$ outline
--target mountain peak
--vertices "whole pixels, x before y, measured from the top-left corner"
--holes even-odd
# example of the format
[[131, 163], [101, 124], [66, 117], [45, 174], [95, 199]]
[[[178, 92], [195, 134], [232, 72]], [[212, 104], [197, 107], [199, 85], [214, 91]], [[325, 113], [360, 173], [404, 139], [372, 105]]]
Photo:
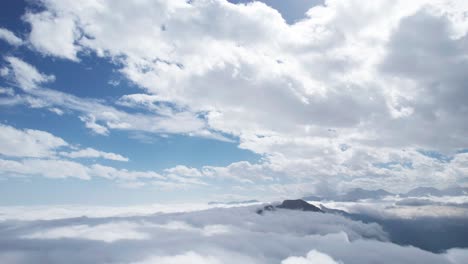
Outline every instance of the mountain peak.
[[298, 200], [284, 200], [281, 205], [278, 205], [277, 208], [288, 209], [295, 210], [310, 211], [317, 212], [321, 211], [320, 208], [308, 203], [305, 201], [301, 199], [296, 199]]

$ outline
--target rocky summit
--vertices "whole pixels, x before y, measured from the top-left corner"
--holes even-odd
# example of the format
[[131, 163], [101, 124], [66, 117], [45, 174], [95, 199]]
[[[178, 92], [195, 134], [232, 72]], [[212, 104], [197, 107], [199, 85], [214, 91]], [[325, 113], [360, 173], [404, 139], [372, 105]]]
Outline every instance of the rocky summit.
[[310, 204], [303, 200], [299, 199], [295, 200], [285, 200], [279, 205], [275, 206], [271, 205], [267, 205], [263, 208], [256, 211], [257, 214], [263, 214], [264, 211], [275, 211], [277, 208], [282, 209], [296, 210], [314, 212], [323, 212], [321, 209], [311, 204]]

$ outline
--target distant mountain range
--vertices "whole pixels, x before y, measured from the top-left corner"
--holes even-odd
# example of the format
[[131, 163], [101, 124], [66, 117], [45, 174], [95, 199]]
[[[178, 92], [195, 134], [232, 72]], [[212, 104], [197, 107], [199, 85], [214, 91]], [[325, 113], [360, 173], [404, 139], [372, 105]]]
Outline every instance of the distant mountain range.
[[400, 196], [405, 197], [417, 197], [434, 196], [438, 197], [445, 196], [459, 196], [468, 195], [468, 188], [458, 187], [454, 187], [443, 189], [442, 190], [431, 187], [419, 187], [414, 189], [413, 189], [408, 192], [404, 194], [400, 194]]
[[339, 195], [332, 195], [320, 197], [321, 196], [311, 196], [303, 197], [302, 199], [306, 200], [315, 201], [330, 200], [337, 201], [357, 201], [365, 199], [380, 199], [387, 196], [391, 196], [395, 195], [382, 189], [374, 190], [367, 190], [360, 188], [355, 188], [357, 189], [352, 189], [352, 190], [345, 194]]
[[207, 203], [210, 205], [238, 205], [254, 203], [259, 203], [259, 201], [257, 200], [247, 200], [245, 201], [238, 201], [220, 202], [214, 201]]
[[347, 193], [338, 195], [318, 196], [313, 195], [304, 197], [302, 199], [310, 201], [320, 201], [324, 200], [339, 201], [345, 202], [348, 201], [350, 202], [368, 199], [381, 199], [387, 196], [394, 196], [398, 195], [401, 197], [423, 197], [434, 196], [438, 197], [447, 196], [459, 196], [468, 195], [468, 188], [458, 187], [459, 186], [443, 189], [439, 189], [431, 187], [418, 187], [411, 190], [406, 193], [395, 194], [382, 189], [374, 190], [367, 190], [360, 188], [353, 189]]

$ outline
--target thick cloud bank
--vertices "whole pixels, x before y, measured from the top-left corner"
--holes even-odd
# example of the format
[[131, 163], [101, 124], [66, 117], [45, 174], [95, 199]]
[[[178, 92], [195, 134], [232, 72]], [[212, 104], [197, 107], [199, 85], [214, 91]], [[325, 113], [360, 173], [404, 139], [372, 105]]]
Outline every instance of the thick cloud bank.
[[389, 242], [387, 233], [377, 224], [354, 221], [339, 215], [328, 213], [305, 212], [282, 209], [266, 212], [262, 215], [255, 213], [258, 206], [235, 208], [220, 208], [184, 213], [155, 214], [148, 216], [109, 217], [93, 218], [83, 217], [52, 220], [21, 221], [11, 220], [0, 222], [0, 263], [12, 264], [47, 263], [107, 263], [132, 264], [227, 263], [260, 263], [302, 264], [309, 263], [320, 264], [407, 263], [462, 264], [467, 250], [454, 249], [442, 254], [436, 254], [410, 246], [401, 246]]

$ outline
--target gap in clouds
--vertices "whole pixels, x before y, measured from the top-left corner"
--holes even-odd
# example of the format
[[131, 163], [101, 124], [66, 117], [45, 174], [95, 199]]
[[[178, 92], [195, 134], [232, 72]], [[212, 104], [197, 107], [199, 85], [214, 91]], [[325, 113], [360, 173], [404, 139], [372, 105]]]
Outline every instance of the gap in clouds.
[[[256, 1], [262, 2], [273, 8], [277, 10], [287, 22], [287, 23], [292, 24], [306, 17], [306, 12], [311, 8], [318, 5], [323, 5], [325, 1], [323, 0], [286, 0], [288, 1], [282, 0], [258, 0]], [[228, 0], [229, 2], [237, 4], [246, 4], [254, 2], [255, 0]]]

